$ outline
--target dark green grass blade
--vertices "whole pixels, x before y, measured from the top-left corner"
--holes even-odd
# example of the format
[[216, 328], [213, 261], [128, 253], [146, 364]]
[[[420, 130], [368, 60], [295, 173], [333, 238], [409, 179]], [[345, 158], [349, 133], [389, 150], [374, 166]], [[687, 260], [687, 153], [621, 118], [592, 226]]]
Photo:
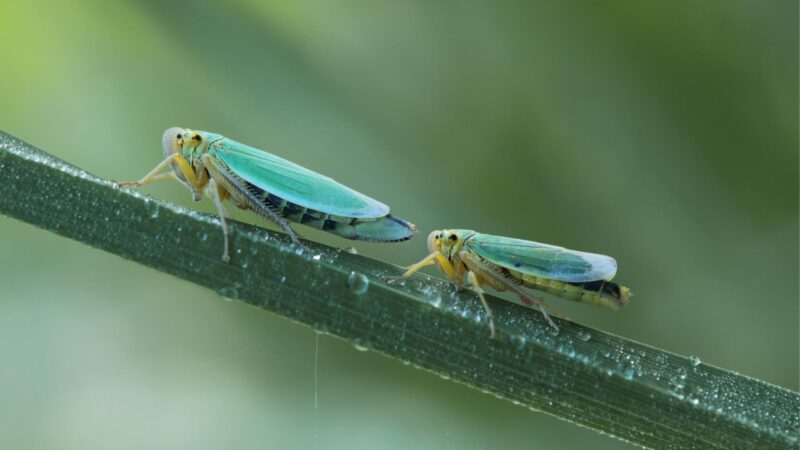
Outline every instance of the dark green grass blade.
[[0, 213], [15, 218], [168, 273], [299, 322], [500, 397], [646, 447], [665, 448], [797, 448], [800, 400], [799, 394], [753, 379], [567, 321], [560, 321], [561, 333], [554, 337], [538, 312], [491, 299], [499, 334], [497, 340], [488, 340], [488, 329], [479, 301], [469, 293], [453, 295], [449, 284], [420, 275], [402, 284], [388, 285], [381, 280], [400, 271], [394, 266], [313, 243], [301, 253], [283, 235], [235, 223], [232, 227], [232, 261], [227, 264], [220, 260], [222, 241], [219, 222], [213, 217], [117, 188], [113, 183], [90, 175], [0, 131]]

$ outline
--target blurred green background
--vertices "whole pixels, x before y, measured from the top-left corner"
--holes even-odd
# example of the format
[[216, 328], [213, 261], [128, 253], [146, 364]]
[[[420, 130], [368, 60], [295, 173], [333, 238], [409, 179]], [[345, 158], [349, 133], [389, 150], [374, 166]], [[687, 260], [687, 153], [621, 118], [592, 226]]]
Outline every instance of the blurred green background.
[[[136, 180], [161, 160], [160, 137], [165, 127], [180, 126], [215, 131], [318, 170], [391, 205], [395, 213], [416, 223], [423, 237], [400, 245], [354, 244], [362, 254], [404, 266], [426, 255], [424, 235], [436, 227], [468, 228], [613, 255], [620, 263], [618, 279], [637, 293], [629, 307], [618, 312], [564, 302], [554, 305], [580, 322], [795, 390], [798, 386], [798, 10], [797, 1], [746, 1], [424, 2], [100, 1], [7, 0], [0, 3], [0, 127], [103, 178]], [[0, 445], [4, 448], [322, 448], [623, 448], [629, 445], [467, 388], [325, 335], [319, 338], [315, 391], [315, 335], [311, 330], [179, 280], [4, 217], [0, 221]], [[179, 183], [166, 183], [142, 189], [153, 196], [213, 212], [208, 199], [195, 205]], [[342, 247], [354, 243], [299, 227], [304, 236]]]

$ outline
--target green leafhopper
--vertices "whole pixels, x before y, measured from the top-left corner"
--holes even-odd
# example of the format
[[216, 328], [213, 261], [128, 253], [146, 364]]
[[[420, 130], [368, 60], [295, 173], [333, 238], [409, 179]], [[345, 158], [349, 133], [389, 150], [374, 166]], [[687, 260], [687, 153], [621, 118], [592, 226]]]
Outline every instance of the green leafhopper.
[[608, 256], [571, 250], [551, 245], [517, 239], [483, 234], [473, 230], [435, 230], [428, 236], [427, 243], [430, 254], [420, 262], [408, 267], [402, 278], [407, 278], [425, 266], [437, 264], [441, 271], [460, 288], [465, 277], [469, 285], [477, 292], [487, 313], [492, 337], [495, 333], [493, 315], [483, 295], [482, 285], [488, 285], [499, 291], [510, 291], [519, 297], [521, 304], [531, 307], [537, 305], [552, 328], [558, 331], [558, 327], [550, 317], [542, 300], [532, 296], [521, 288], [525, 287], [545, 292], [567, 299], [616, 309], [627, 304], [632, 294], [629, 289], [610, 281], [616, 273], [617, 267], [616, 261]]
[[[160, 179], [176, 179], [190, 190], [195, 201], [201, 200], [204, 193], [212, 199], [222, 223], [225, 240], [223, 259], [229, 260], [227, 228], [222, 200], [229, 200], [238, 208], [252, 211], [283, 229], [295, 243], [299, 242], [296, 234], [289, 225], [289, 221], [317, 228], [349, 239], [382, 242], [396, 242], [410, 239], [416, 232], [414, 225], [398, 217], [392, 216], [388, 206], [322, 175], [264, 151], [209, 132], [174, 127], [166, 130], [162, 139], [162, 147], [165, 159], [139, 181], [120, 184], [124, 186], [141, 186]], [[169, 166], [170, 172], [160, 173]]]

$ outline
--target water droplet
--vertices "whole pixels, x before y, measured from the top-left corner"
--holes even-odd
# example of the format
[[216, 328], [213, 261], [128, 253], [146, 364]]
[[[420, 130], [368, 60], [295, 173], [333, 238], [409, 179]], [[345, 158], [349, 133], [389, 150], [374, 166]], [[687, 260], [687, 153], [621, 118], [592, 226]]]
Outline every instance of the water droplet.
[[283, 276], [281, 276], [280, 281], [282, 283], [284, 283], [286, 280], [287, 279], [285, 275]]
[[321, 254], [317, 254], [312, 257], [313, 260], [318, 261], [321, 259]]
[[406, 285], [406, 279], [399, 276], [391, 272], [387, 272], [384, 276], [385, 283], [388, 285], [395, 285], [401, 287]]
[[692, 366], [696, 367], [700, 365], [702, 361], [701, 360], [699, 357], [695, 356], [690, 356], [690, 361]]
[[297, 246], [294, 251], [295, 254], [299, 256], [299, 255], [303, 255], [305, 248], [301, 245], [297, 245]]
[[370, 346], [369, 342], [364, 342], [359, 338], [355, 338], [352, 342], [354, 347], [357, 351], [364, 352], [369, 350]]
[[369, 286], [369, 282], [368, 278], [364, 275], [360, 273], [354, 272], [350, 272], [347, 278], [346, 282], [351, 292], [357, 295], [361, 295], [367, 292]]
[[357, 249], [351, 246], [349, 246], [345, 248], [344, 251], [351, 254], [358, 254], [358, 253]]
[[438, 289], [437, 289], [432, 286], [426, 286], [422, 291], [423, 296], [428, 303], [437, 308], [441, 305], [442, 298], [440, 293]]
[[147, 200], [145, 204], [145, 208], [148, 214], [151, 219], [155, 219], [158, 218], [160, 208], [157, 202], [151, 200]]
[[677, 390], [683, 390], [685, 386], [685, 383], [682, 378], [678, 377], [672, 377], [669, 381], [672, 386]]
[[215, 291], [226, 299], [234, 300], [238, 300], [239, 296], [239, 290], [240, 286], [237, 282], [232, 286], [219, 288]]
[[585, 342], [591, 340], [591, 334], [588, 332], [584, 331], [580, 331], [577, 333], [577, 337], [581, 340]]
[[247, 258], [243, 258], [240, 265], [241, 267], [241, 268], [245, 269], [248, 267], [249, 263], [248, 259]]
[[623, 377], [628, 380], [630, 380], [633, 378], [635, 371], [633, 367], [629, 366], [624, 369], [623, 373]]

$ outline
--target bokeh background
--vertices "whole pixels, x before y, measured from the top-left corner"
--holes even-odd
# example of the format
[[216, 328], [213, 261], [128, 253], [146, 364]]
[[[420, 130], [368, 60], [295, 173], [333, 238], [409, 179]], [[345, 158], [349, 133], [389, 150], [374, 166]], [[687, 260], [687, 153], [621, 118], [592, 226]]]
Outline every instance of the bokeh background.
[[[136, 180], [161, 160], [160, 139], [163, 129], [177, 125], [214, 131], [275, 153], [340, 180], [391, 205], [394, 212], [415, 222], [423, 235], [438, 227], [469, 228], [614, 255], [620, 263], [618, 279], [637, 293], [628, 309], [615, 312], [561, 302], [555, 305], [580, 322], [795, 390], [798, 384], [798, 10], [797, 1], [680, 1], [536, 2], [172, 1], [77, 1], [9, 0], [0, 2], [0, 128], [102, 177], [118, 180]], [[627, 444], [486, 395], [349, 344], [179, 280], [7, 218], [0, 218], [0, 444], [3, 448], [60, 449], [111, 448], [321, 448], [624, 448]], [[361, 253], [404, 266], [425, 256], [424, 237], [399, 245], [354, 244]], [[208, 200], [195, 205], [181, 185], [166, 183], [142, 189], [153, 196], [213, 212]], [[304, 236], [342, 247], [353, 243], [302, 228]]]

